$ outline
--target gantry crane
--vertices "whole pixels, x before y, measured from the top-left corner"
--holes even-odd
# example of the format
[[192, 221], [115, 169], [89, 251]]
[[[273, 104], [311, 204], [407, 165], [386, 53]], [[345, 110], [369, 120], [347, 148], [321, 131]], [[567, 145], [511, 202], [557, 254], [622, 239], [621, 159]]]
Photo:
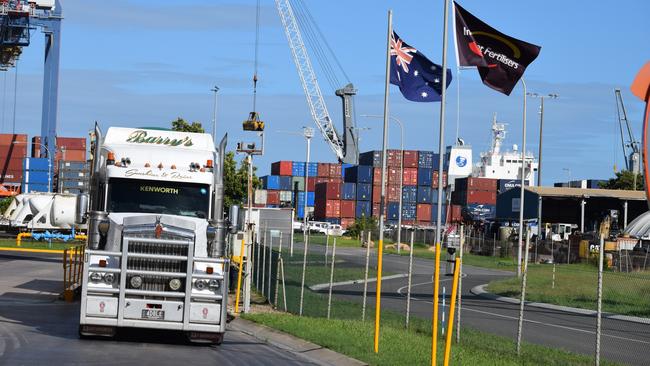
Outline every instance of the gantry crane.
[[[621, 141], [625, 162], [626, 170], [633, 172], [636, 176], [640, 171], [640, 164], [641, 160], [640, 149], [640, 143], [635, 138], [629, 122], [627, 116], [626, 110], [622, 100], [621, 89], [614, 89], [616, 101], [617, 117], [621, 135]], [[628, 141], [625, 141], [625, 135], [627, 134]]]
[[344, 133], [342, 137], [334, 126], [325, 102], [299, 27], [292, 7], [289, 0], [276, 0], [276, 6], [279, 13], [297, 70], [305, 93], [312, 117], [315, 123], [326, 141], [341, 163], [358, 164], [359, 149], [353, 117], [353, 107], [352, 96], [356, 94], [354, 87], [351, 83], [340, 89], [336, 90], [336, 95], [341, 97], [343, 105], [343, 121]]

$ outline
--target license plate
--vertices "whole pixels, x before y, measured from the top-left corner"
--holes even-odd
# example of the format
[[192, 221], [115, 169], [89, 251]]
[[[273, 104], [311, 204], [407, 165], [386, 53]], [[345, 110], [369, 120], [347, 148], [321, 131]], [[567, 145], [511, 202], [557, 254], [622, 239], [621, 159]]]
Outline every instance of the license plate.
[[142, 312], [142, 318], [144, 319], [157, 320], [164, 320], [164, 316], [165, 314], [164, 310], [154, 309], [143, 309]]

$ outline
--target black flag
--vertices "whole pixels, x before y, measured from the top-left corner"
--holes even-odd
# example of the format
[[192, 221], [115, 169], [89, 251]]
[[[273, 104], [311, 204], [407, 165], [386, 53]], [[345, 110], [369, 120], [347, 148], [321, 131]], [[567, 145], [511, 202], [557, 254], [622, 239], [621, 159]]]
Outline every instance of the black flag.
[[491, 27], [474, 16], [459, 5], [454, 1], [455, 17], [456, 49], [459, 66], [476, 66], [484, 84], [491, 88], [503, 93], [509, 95], [514, 87], [522, 76], [527, 66], [535, 60], [540, 51], [541, 47], [517, 39], [504, 34]]

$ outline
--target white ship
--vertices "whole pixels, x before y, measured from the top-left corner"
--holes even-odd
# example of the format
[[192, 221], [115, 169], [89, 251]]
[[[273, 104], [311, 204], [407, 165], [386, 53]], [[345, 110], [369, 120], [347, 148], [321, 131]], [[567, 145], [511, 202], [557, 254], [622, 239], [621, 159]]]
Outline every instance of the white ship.
[[[521, 153], [515, 143], [511, 151], [501, 152], [502, 144], [506, 136], [505, 124], [497, 122], [495, 113], [492, 124], [492, 140], [490, 150], [480, 154], [480, 160], [473, 167], [472, 175], [478, 177], [501, 179], [521, 179]], [[526, 171], [524, 176], [531, 186], [535, 186], [535, 178], [539, 164], [531, 152], [525, 153], [525, 161]]]

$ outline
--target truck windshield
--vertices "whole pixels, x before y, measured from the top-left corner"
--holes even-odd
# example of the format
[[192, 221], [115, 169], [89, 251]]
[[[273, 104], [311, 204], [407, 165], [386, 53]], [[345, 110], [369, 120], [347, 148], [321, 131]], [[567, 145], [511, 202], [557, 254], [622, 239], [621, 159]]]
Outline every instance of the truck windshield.
[[185, 216], [201, 218], [207, 218], [208, 214], [210, 198], [208, 185], [182, 182], [174, 182], [113, 178], [109, 180], [108, 199], [108, 212], [125, 212], [154, 213]]

